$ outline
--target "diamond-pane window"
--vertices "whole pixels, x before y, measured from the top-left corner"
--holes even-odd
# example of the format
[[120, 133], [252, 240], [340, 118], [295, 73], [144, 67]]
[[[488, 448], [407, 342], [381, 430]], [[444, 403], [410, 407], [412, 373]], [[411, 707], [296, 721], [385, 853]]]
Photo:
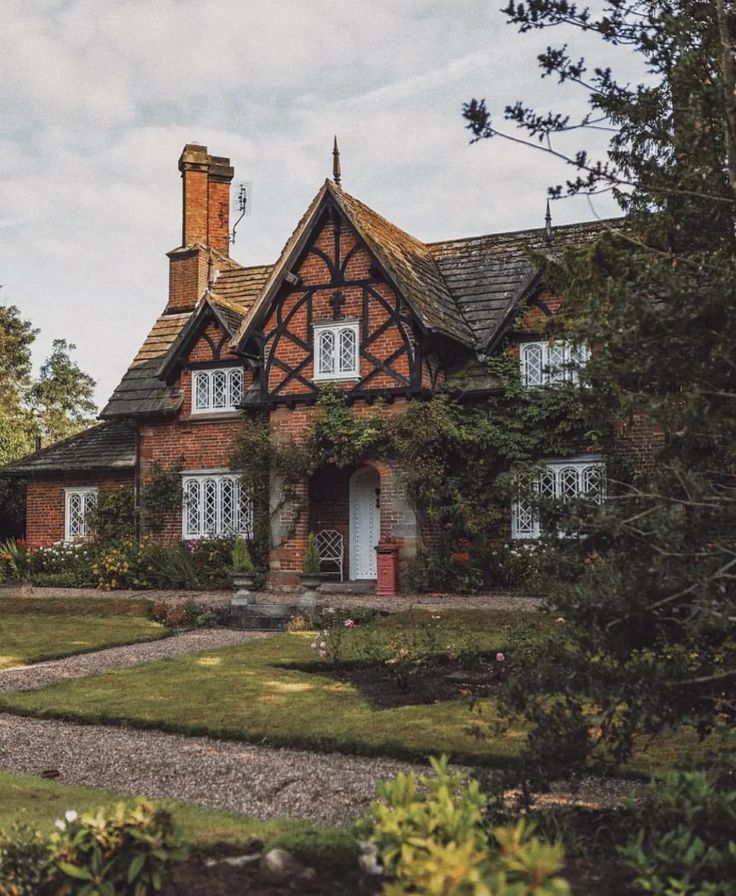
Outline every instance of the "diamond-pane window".
[[314, 325], [314, 338], [316, 358], [315, 369], [315, 379], [346, 379], [359, 377], [359, 324], [355, 321], [348, 322], [320, 322]]
[[240, 478], [232, 474], [211, 474], [187, 474], [183, 480], [182, 534], [185, 539], [241, 534], [248, 538], [252, 537], [253, 525], [253, 508], [250, 496], [244, 494]]
[[318, 371], [319, 375], [325, 375], [335, 373], [335, 335], [332, 330], [325, 330], [319, 334], [319, 348]]
[[218, 368], [198, 370], [193, 373], [192, 382], [192, 413], [216, 413], [237, 410], [238, 406], [242, 401], [243, 395], [244, 376], [242, 368], [237, 367]]
[[520, 346], [521, 381], [527, 388], [566, 381], [577, 383], [580, 370], [591, 356], [587, 346], [575, 346], [567, 342], [560, 341], [555, 343], [541, 342], [526, 342]]
[[[565, 501], [585, 497], [600, 503], [605, 498], [605, 468], [602, 462], [587, 460], [562, 461], [547, 463], [539, 473], [536, 481], [532, 483], [532, 491], [538, 493], [540, 499]], [[538, 510], [528, 496], [530, 490], [528, 482], [520, 484], [520, 492], [526, 491], [526, 495], [520, 493], [512, 506], [512, 537], [516, 539], [537, 538], [540, 534], [540, 524]]]
[[89, 522], [89, 516], [95, 508], [97, 500], [97, 488], [87, 487], [85, 488], [65, 489], [65, 541], [87, 538], [91, 533]]

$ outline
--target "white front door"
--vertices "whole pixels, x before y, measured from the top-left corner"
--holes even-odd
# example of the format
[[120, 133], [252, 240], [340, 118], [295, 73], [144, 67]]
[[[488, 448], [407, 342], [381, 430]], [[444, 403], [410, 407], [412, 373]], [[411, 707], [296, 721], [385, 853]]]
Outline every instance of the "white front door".
[[350, 578], [354, 580], [361, 579], [375, 579], [377, 575], [376, 553], [375, 548], [380, 536], [380, 480], [376, 470], [366, 467], [356, 471], [351, 477], [349, 493], [350, 503]]

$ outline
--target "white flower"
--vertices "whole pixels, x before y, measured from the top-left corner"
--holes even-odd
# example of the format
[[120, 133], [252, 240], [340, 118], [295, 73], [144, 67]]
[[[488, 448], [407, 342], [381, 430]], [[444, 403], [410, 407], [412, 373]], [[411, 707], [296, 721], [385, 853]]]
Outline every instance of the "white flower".
[[65, 811], [65, 818], [67, 822], [72, 823], [78, 819], [78, 814], [76, 810], [70, 809]]
[[326, 648], [326, 646], [327, 646], [325, 641], [321, 641], [319, 645], [322, 649]]
[[65, 831], [66, 829], [66, 823], [61, 819], [57, 819], [54, 823], [55, 827], [59, 830], [61, 831]]

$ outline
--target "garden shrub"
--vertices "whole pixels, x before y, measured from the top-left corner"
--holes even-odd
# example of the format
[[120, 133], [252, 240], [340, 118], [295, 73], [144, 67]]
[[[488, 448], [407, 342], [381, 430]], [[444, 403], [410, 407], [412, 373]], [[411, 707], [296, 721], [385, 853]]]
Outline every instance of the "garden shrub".
[[0, 830], [0, 896], [37, 896], [46, 878], [46, 867], [48, 855], [48, 848], [43, 838], [39, 833], [21, 825], [15, 824], [8, 831]]
[[410, 590], [419, 593], [447, 592], [458, 593], [476, 593], [484, 586], [484, 577], [478, 564], [465, 548], [453, 552], [447, 556], [431, 552], [422, 551], [410, 562], [407, 572], [408, 583]]
[[255, 572], [255, 566], [251, 557], [248, 542], [241, 536], [235, 538], [232, 549], [232, 568], [235, 573], [251, 573]]
[[80, 814], [68, 809], [63, 818], [56, 821], [53, 833], [47, 839], [38, 833], [16, 826], [8, 832], [0, 832], [0, 896], [148, 896], [161, 891], [168, 864], [187, 859], [188, 849], [175, 830], [170, 813], [142, 799], [129, 804], [121, 803], [108, 810]]
[[47, 547], [42, 546], [34, 549], [27, 549], [28, 567], [27, 578], [34, 584], [42, 586], [47, 585], [61, 587], [93, 587], [98, 583], [92, 567], [95, 554], [94, 546], [87, 542], [61, 542]]
[[533, 826], [521, 820], [514, 826], [498, 827], [489, 832], [484, 823], [487, 801], [475, 780], [466, 781], [462, 773], [449, 771], [447, 757], [429, 760], [434, 773], [431, 777], [400, 773], [394, 780], [382, 783], [377, 790], [379, 799], [371, 804], [369, 818], [359, 824], [359, 831], [376, 849], [386, 875], [385, 896], [416, 893], [437, 894], [444, 896], [488, 896], [503, 892], [509, 896], [569, 896], [569, 885], [556, 874], [562, 867], [563, 852], [560, 846], [544, 843], [533, 835]]
[[656, 896], [731, 896], [736, 892], [736, 789], [733, 781], [720, 780], [717, 772], [711, 771], [675, 771], [664, 773], [648, 786], [641, 800], [634, 809], [638, 830], [619, 852], [623, 862], [636, 876], [635, 883], [636, 890]]
[[308, 534], [305, 552], [303, 560], [303, 574], [311, 576], [320, 574], [320, 561], [316, 541], [316, 535], [312, 531]]
[[120, 803], [107, 812], [102, 810], [80, 814], [69, 810], [49, 839], [48, 873], [54, 887], [50, 891], [63, 896], [144, 896], [161, 891], [168, 863], [185, 860], [189, 852], [175, 830], [170, 813], [144, 800], [138, 800], [131, 804]]
[[30, 553], [23, 539], [7, 539], [0, 543], [0, 561], [2, 565], [4, 579], [17, 580], [26, 580], [30, 571], [29, 565], [30, 561]]

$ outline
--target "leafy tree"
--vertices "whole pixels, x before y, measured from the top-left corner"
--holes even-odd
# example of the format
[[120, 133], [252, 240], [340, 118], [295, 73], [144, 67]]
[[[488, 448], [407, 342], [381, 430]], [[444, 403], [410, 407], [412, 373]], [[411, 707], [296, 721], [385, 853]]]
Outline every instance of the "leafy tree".
[[39, 378], [31, 387], [29, 393], [30, 402], [37, 417], [43, 441], [47, 444], [62, 440], [92, 425], [97, 408], [93, 400], [95, 380], [81, 369], [70, 357], [70, 353], [77, 347], [63, 339], [54, 339], [52, 346], [52, 352], [41, 368]]
[[[608, 502], [596, 512], [577, 507], [577, 539], [554, 540], [562, 580], [550, 599], [554, 609], [566, 620], [566, 627], [543, 645], [520, 645], [516, 675], [509, 676], [506, 704], [535, 722], [526, 756], [526, 773], [537, 779], [595, 759], [619, 763], [629, 756], [636, 733], [658, 732], [691, 723], [702, 736], [736, 720], [736, 321], [736, 97], [734, 89], [736, 6], [731, 0], [607, 1], [598, 12], [560, 0], [527, 0], [504, 10], [522, 32], [561, 26], [577, 28], [637, 56], [648, 73], [646, 81], [631, 85], [612, 71], [575, 58], [567, 47], [549, 47], [539, 58], [543, 76], [578, 85], [589, 94], [589, 111], [580, 119], [554, 112], [538, 113], [520, 101], [506, 106], [503, 118], [521, 129], [521, 138], [498, 130], [485, 101], [471, 100], [463, 112], [475, 139], [507, 137], [565, 158], [575, 173], [565, 184], [550, 187], [551, 197], [612, 191], [626, 215], [589, 246], [537, 258], [548, 280], [564, 297], [564, 312], [551, 323], [550, 332], [595, 346], [583, 398], [598, 430], [618, 430], [618, 444], [636, 446], [635, 431], [647, 430], [653, 450], [645, 454], [611, 452]], [[610, 129], [608, 151], [599, 159], [584, 150], [567, 155], [554, 144], [560, 134], [592, 128]], [[595, 725], [590, 725], [590, 700], [600, 710]]]

